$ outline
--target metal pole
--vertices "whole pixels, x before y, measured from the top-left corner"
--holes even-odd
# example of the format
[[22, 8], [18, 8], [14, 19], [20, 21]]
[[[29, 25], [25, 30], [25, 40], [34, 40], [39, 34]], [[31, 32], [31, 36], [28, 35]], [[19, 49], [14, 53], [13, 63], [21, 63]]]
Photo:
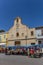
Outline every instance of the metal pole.
[[26, 37], [26, 48], [27, 46], [27, 35]]
[[27, 46], [27, 34], [28, 36], [27, 25], [26, 27], [26, 48]]

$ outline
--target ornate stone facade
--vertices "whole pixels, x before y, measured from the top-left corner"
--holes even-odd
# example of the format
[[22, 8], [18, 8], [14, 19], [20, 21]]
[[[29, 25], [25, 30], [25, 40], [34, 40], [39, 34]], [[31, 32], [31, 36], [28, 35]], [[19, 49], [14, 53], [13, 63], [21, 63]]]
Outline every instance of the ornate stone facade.
[[14, 45], [19, 46], [26, 46], [35, 45], [36, 43], [35, 28], [28, 28], [26, 25], [22, 24], [22, 19], [19, 17], [17, 17], [16, 19], [15, 17], [14, 24], [9, 30], [8, 33], [8, 42], [7, 46], [16, 46]]

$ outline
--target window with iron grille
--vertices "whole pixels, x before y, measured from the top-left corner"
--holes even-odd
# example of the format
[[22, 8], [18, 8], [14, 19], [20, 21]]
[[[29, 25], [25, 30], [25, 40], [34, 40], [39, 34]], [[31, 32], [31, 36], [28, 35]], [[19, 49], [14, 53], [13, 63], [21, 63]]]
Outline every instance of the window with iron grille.
[[4, 40], [6, 37], [6, 35], [4, 35]]

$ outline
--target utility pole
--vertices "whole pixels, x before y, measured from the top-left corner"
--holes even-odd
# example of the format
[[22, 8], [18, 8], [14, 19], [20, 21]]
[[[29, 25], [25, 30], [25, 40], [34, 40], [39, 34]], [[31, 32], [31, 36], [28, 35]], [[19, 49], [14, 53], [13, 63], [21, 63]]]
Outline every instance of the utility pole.
[[27, 46], [27, 35], [26, 37], [26, 48]]

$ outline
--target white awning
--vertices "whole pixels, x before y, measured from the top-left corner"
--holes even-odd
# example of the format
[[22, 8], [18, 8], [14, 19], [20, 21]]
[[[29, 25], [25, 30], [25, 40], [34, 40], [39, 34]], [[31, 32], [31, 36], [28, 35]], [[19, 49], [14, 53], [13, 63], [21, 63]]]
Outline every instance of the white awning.
[[6, 43], [0, 43], [0, 45], [6, 45]]

